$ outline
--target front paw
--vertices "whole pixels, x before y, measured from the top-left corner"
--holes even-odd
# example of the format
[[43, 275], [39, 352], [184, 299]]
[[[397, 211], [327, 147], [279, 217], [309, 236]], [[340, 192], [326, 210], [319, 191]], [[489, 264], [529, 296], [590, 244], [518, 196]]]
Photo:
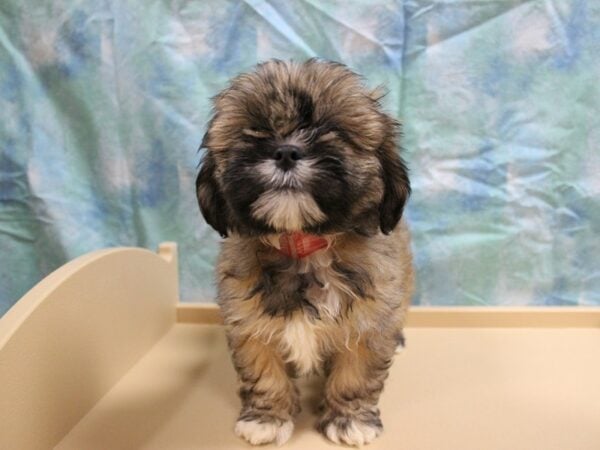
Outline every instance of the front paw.
[[242, 438], [253, 445], [259, 445], [274, 442], [278, 445], [281, 445], [288, 441], [294, 429], [294, 423], [290, 420], [284, 420], [273, 417], [263, 415], [259, 416], [244, 414], [236, 423], [234, 431], [237, 436]]
[[323, 416], [320, 420], [317, 425], [318, 430], [334, 443], [355, 446], [359, 446], [371, 443], [376, 438], [380, 435], [383, 430], [382, 424], [377, 412], [368, 412], [363, 414], [353, 415], [346, 415], [330, 413]]

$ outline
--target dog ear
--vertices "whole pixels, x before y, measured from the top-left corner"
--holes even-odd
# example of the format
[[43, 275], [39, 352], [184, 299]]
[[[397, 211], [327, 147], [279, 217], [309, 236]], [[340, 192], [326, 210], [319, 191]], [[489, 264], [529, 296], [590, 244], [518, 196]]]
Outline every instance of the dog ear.
[[[202, 161], [201, 168], [196, 180], [196, 194], [201, 211], [207, 223], [213, 227], [223, 237], [227, 237], [227, 230], [228, 226], [227, 215], [227, 206], [216, 179], [215, 171], [216, 167], [216, 163], [214, 157], [208, 149]], [[203, 142], [203, 147], [206, 140], [205, 135]]]
[[[384, 234], [388, 234], [393, 230], [400, 220], [404, 206], [409, 196], [411, 191], [407, 168], [405, 164], [398, 153], [395, 142], [396, 135], [395, 131], [391, 131], [388, 135], [378, 150], [378, 154], [381, 166], [381, 172], [384, 185], [384, 192], [382, 200], [379, 207], [380, 223], [380, 228]], [[396, 122], [389, 125], [394, 130], [399, 126]]]

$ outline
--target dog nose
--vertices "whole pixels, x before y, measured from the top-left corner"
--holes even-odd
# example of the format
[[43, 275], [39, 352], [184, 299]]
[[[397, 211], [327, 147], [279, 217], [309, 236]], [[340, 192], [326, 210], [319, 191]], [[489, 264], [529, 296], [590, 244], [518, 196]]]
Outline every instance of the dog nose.
[[285, 171], [289, 170], [295, 166], [297, 161], [301, 159], [301, 152], [299, 148], [295, 146], [291, 145], [284, 145], [277, 148], [275, 152], [274, 157], [277, 166]]

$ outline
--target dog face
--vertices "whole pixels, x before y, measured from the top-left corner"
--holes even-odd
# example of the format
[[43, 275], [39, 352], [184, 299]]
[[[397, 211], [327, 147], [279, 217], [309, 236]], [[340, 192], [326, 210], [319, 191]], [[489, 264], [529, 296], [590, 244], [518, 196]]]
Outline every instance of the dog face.
[[243, 235], [256, 236], [272, 233], [298, 231], [319, 234], [354, 231], [364, 235], [376, 234], [380, 228], [387, 235], [398, 222], [410, 191], [406, 168], [396, 150], [399, 124], [380, 110], [379, 95], [366, 89], [358, 76], [341, 64], [312, 59], [304, 63], [285, 62], [274, 60], [258, 65], [254, 72], [240, 75], [232, 81], [231, 85], [214, 98], [214, 113], [201, 146], [207, 150], [196, 183], [198, 201], [205, 220], [223, 236], [233, 232]]

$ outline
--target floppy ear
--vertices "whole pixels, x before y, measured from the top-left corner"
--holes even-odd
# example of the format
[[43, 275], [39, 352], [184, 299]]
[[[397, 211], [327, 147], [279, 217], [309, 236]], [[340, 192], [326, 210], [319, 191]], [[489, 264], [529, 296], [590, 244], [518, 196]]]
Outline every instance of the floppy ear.
[[380, 160], [382, 177], [384, 184], [384, 192], [382, 201], [379, 207], [380, 223], [380, 228], [384, 234], [389, 234], [395, 227], [401, 218], [404, 206], [409, 196], [411, 191], [407, 168], [397, 151], [395, 143], [395, 133], [391, 132], [378, 150], [378, 155]]
[[[202, 161], [201, 169], [196, 180], [196, 192], [199, 205], [202, 213], [207, 223], [213, 227], [223, 237], [227, 237], [227, 230], [228, 226], [227, 217], [227, 206], [215, 176], [216, 163], [211, 152], [208, 149]], [[206, 139], [206, 135], [203, 141], [203, 146]]]

